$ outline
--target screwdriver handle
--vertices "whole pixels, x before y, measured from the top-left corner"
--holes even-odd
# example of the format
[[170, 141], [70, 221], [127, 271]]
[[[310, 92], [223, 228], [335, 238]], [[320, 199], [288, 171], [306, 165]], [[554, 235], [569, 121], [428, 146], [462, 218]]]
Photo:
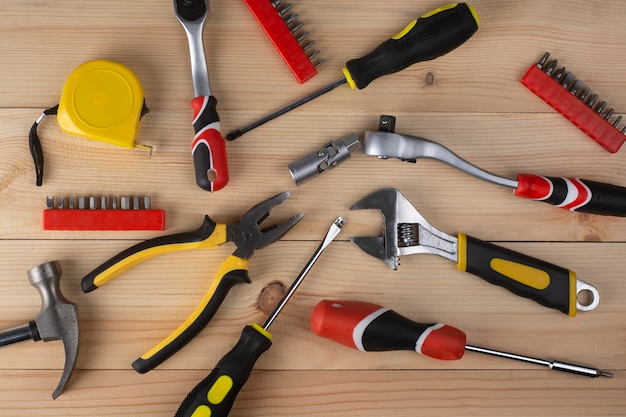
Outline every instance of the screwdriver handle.
[[626, 216], [626, 187], [617, 186], [611, 184], [575, 178], [549, 177], [527, 174], [518, 174], [518, 185], [514, 191], [514, 195], [524, 198], [542, 201], [572, 211], [594, 214], [616, 216], [622, 217]]
[[238, 393], [248, 379], [255, 363], [262, 354], [271, 347], [271, 334], [255, 324], [251, 326], [245, 326], [238, 342], [218, 363], [211, 373], [191, 390], [174, 415], [178, 417], [206, 416], [217, 417], [224, 417], [228, 415]]
[[323, 300], [317, 304], [313, 310], [310, 322], [316, 335], [327, 338], [343, 345], [363, 351], [385, 351], [404, 350], [415, 351], [420, 354], [443, 360], [454, 360], [459, 359], [464, 355], [466, 340], [466, 334], [459, 329], [443, 324], [424, 324], [415, 322], [391, 310], [372, 303], [353, 301], [339, 301]]
[[225, 142], [220, 130], [220, 122], [216, 109], [217, 99], [213, 96], [197, 96], [190, 102], [193, 110], [193, 124], [195, 135], [192, 144], [192, 152], [196, 181], [199, 187], [209, 192], [217, 191], [225, 187], [229, 180], [229, 175]]
[[479, 24], [478, 16], [472, 7], [465, 3], [454, 3], [430, 11], [413, 21], [400, 32], [380, 45], [366, 56], [348, 61], [344, 70], [344, 74], [351, 87], [361, 89], [366, 87], [374, 80], [382, 76], [400, 71], [418, 62], [431, 60], [444, 55], [458, 47], [466, 41], [478, 30]]
[[502, 287], [517, 295], [531, 299], [544, 306], [558, 310], [572, 317], [576, 315], [577, 307], [577, 281], [575, 272], [517, 252], [485, 242], [459, 232], [458, 237], [458, 259], [457, 268], [475, 275], [491, 283]]

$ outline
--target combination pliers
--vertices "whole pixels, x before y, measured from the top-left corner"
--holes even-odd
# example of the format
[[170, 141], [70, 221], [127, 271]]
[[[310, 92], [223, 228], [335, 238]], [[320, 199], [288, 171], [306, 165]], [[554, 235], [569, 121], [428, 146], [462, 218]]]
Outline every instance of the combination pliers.
[[305, 214], [301, 213], [292, 217], [285, 222], [262, 229], [259, 226], [269, 215], [271, 209], [289, 197], [292, 193], [285, 191], [256, 205], [240, 218], [238, 223], [229, 224], [217, 223], [206, 214], [202, 225], [197, 230], [154, 238], [135, 245], [119, 253], [90, 272], [82, 280], [81, 284], [83, 292], [90, 292], [103, 285], [137, 264], [160, 254], [177, 251], [196, 249], [211, 249], [230, 241], [235, 243], [236, 249], [222, 264], [208, 291], [200, 303], [188, 319], [162, 341], [131, 364], [137, 372], [144, 373], [154, 368], [170, 357], [184, 346], [206, 326], [221, 305], [229, 291], [236, 284], [251, 282], [248, 273], [248, 261], [256, 249], [262, 248], [278, 240], [292, 228]]

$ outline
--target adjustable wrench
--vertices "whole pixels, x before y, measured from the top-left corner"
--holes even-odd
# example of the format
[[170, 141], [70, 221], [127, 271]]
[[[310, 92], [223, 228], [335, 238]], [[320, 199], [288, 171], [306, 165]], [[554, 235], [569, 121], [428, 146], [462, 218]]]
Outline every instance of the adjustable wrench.
[[[423, 253], [435, 254], [457, 263], [457, 269], [476, 275], [493, 284], [501, 286], [517, 295], [531, 299], [547, 307], [558, 310], [573, 317], [577, 311], [589, 311], [595, 309], [599, 303], [599, 293], [595, 287], [577, 278], [574, 272], [538, 259], [491, 244], [461, 233], [455, 237], [434, 229], [396, 188], [385, 188], [368, 195], [354, 204], [350, 209], [379, 209], [384, 218], [383, 235], [379, 237], [351, 237], [352, 242], [367, 253], [382, 260], [394, 270], [398, 268], [399, 256]], [[591, 301], [585, 306], [578, 301], [578, 295], [585, 291], [591, 294]]]
[[190, 53], [194, 98], [191, 103], [193, 111], [193, 124], [195, 135], [192, 144], [192, 152], [196, 181], [199, 187], [210, 192], [221, 190], [228, 183], [229, 177], [225, 141], [221, 134], [219, 117], [216, 110], [217, 100], [211, 93], [207, 67], [202, 38], [204, 23], [208, 14], [209, 7], [208, 0], [174, 0], [174, 7], [176, 15], [185, 30], [188, 40]]

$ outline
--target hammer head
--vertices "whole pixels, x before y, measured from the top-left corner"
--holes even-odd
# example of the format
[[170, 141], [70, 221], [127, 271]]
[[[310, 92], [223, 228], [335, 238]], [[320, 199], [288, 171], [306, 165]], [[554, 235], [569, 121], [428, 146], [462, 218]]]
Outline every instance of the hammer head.
[[59, 280], [62, 273], [59, 261], [53, 261], [34, 267], [28, 271], [29, 283], [38, 290], [42, 301], [42, 307], [35, 321], [40, 338], [45, 342], [55, 340], [61, 340], [64, 346], [65, 356], [65, 363], [63, 372], [57, 387], [52, 394], [53, 399], [57, 398], [64, 389], [74, 368], [78, 352], [79, 336], [79, 325], [76, 305], [65, 298], [60, 291]]

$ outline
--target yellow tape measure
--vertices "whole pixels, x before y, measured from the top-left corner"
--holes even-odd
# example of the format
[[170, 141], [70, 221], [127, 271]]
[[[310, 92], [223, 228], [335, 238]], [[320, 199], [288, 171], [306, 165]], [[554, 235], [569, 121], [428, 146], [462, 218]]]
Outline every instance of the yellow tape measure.
[[85, 63], [76, 68], [67, 79], [64, 86], [57, 114], [57, 120], [61, 129], [67, 133], [127, 148], [134, 148], [138, 127], [144, 105], [144, 95], [142, 86], [133, 72], [125, 66], [115, 62], [104, 60], [93, 60]]
[[140, 121], [143, 115], [149, 111], [145, 104], [143, 87], [133, 72], [121, 63], [105, 60], [93, 60], [78, 66], [70, 75], [65, 82], [59, 105], [45, 111], [32, 127], [29, 136], [29, 144], [37, 175], [37, 185], [42, 185], [43, 177], [43, 154], [36, 128], [46, 115], [56, 114], [59, 126], [66, 133], [130, 149], [140, 147], [152, 151], [152, 147], [135, 143]]

